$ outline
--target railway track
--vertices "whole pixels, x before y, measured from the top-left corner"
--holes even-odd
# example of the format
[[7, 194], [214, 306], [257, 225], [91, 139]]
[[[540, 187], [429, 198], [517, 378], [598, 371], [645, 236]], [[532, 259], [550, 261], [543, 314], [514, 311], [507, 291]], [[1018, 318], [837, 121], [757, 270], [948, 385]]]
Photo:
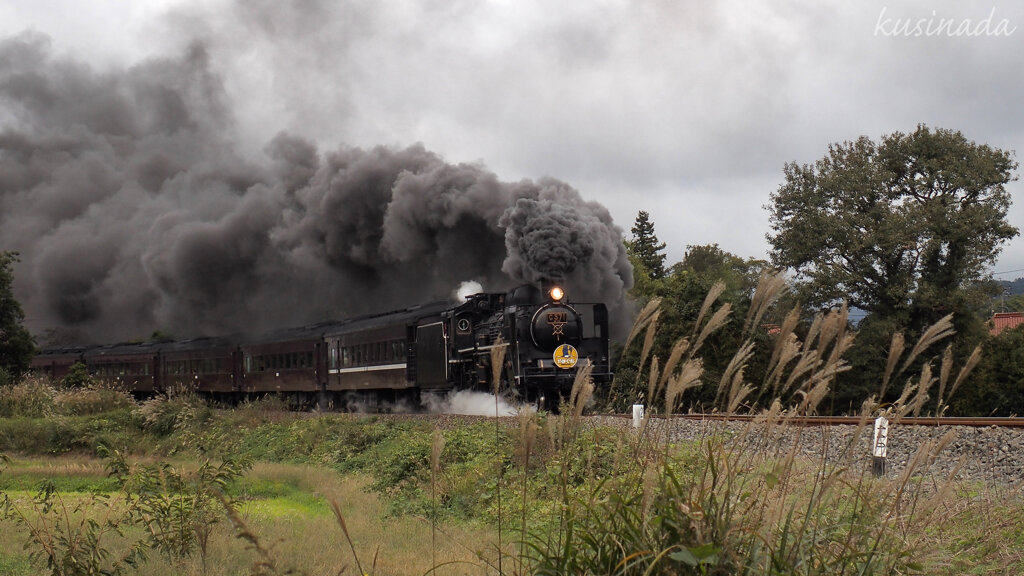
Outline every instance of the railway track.
[[[890, 419], [890, 423], [908, 426], [930, 426], [934, 427], [953, 426], [982, 427], [1024, 428], [1024, 418], [1020, 417], [903, 417], [898, 419]], [[786, 419], [787, 424], [810, 426], [836, 426], [840, 425], [855, 426], [861, 422], [863, 418], [856, 416], [791, 416]], [[670, 417], [674, 419], [696, 421], [723, 421], [746, 422], [758, 419], [758, 415], [713, 414], [675, 414]], [[608, 417], [632, 419], [632, 415], [624, 414], [608, 415]], [[654, 415], [650, 418], [660, 420], [666, 417], [659, 415]], [[866, 420], [870, 423], [874, 418]]]

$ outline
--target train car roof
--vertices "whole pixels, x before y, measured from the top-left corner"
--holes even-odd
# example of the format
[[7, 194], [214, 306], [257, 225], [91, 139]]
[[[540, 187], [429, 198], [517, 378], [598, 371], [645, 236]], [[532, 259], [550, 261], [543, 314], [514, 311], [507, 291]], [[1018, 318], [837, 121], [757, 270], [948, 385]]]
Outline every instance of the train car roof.
[[324, 336], [329, 336], [345, 334], [400, 324], [404, 324], [417, 319], [438, 314], [442, 311], [456, 307], [455, 303], [448, 301], [439, 301], [410, 307], [403, 309], [356, 317], [337, 324], [330, 330], [324, 332]]
[[279, 329], [251, 337], [245, 338], [240, 344], [244, 346], [248, 345], [309, 340], [314, 340], [322, 337], [325, 331], [339, 323], [334, 321], [328, 321], [309, 325]]
[[163, 352], [186, 352], [196, 350], [202, 350], [218, 348], [235, 348], [243, 339], [241, 335], [236, 334], [234, 335], [219, 337], [202, 337], [185, 340], [175, 341], [170, 341], [161, 343], [159, 349]]
[[124, 343], [110, 344], [87, 348], [83, 353], [86, 357], [121, 355], [146, 354], [155, 354], [163, 343], [150, 341], [148, 342]]
[[49, 348], [38, 350], [35, 356], [37, 357], [42, 356], [51, 356], [80, 355], [91, 347], [83, 346], [64, 346], [66, 347], [54, 348]]

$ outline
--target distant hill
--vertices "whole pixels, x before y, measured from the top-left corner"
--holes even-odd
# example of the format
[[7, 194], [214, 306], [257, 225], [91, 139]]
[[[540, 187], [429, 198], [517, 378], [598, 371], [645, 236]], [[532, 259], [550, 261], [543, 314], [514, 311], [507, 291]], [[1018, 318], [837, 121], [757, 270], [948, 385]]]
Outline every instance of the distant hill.
[[1006, 281], [1004, 280], [999, 282], [1003, 287], [1009, 290], [1009, 295], [1024, 294], [1024, 278], [1018, 278], [1012, 281]]

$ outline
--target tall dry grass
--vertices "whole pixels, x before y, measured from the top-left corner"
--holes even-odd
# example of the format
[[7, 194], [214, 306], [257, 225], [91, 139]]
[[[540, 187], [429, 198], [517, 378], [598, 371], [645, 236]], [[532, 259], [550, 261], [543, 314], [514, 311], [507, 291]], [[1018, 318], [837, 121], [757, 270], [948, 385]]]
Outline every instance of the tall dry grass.
[[[898, 476], [877, 478], [870, 474], [863, 449], [871, 421], [884, 414], [897, 426], [902, 415], [921, 413], [932, 393], [937, 393], [937, 414], [980, 358], [978, 349], [958, 371], [954, 368], [950, 349], [924, 363], [918, 375], [907, 372], [953, 332], [950, 317], [929, 328], [907, 352], [903, 334], [894, 335], [878, 395], [863, 402], [860, 421], [846, 447], [835, 453], [829, 428], [813, 430], [793, 424], [794, 417], [816, 413], [839, 375], [850, 368], [844, 357], [854, 340], [845, 305], [812, 318], [803, 337], [798, 335], [799, 311], [787, 313], [764, 373], [748, 373], [757, 326], [786, 286], [779, 277], [763, 276], [743, 325], [746, 338], [717, 382], [705, 382], [699, 351], [710, 335], [730, 321], [729, 304], [715, 305], [725, 286], [716, 285], [707, 296], [690, 331], [674, 343], [664, 364], [651, 353], [660, 318], [657, 299], [641, 312], [626, 343], [642, 342], [638, 386], [646, 385], [648, 399], [664, 398], [664, 420], [651, 421], [651, 410], [631, 441], [636, 460], [616, 478], [600, 478], [582, 497], [566, 498], [556, 533], [534, 534], [528, 543], [531, 553], [526, 574], [883, 574], [930, 573], [943, 566], [942, 552], [948, 543], [935, 540], [934, 533], [964, 515], [965, 487], [957, 478], [958, 469], [941, 476], [931, 472], [953, 434], [923, 444]], [[754, 412], [758, 416], [744, 427], [707, 423], [698, 439], [675, 444], [670, 436], [671, 418], [689, 390], [716, 385], [716, 405], [723, 413]], [[882, 407], [877, 400], [898, 379], [906, 380], [897, 402]], [[754, 398], [771, 398], [764, 409], [749, 402]], [[572, 454], [563, 454], [563, 471], [571, 466]], [[1015, 508], [1024, 519], [1024, 509], [1018, 493]]]

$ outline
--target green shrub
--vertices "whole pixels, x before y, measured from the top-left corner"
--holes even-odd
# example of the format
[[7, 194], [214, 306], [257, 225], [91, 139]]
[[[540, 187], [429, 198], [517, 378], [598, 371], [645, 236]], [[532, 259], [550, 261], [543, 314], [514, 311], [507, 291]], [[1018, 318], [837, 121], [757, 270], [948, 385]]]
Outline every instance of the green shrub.
[[65, 416], [57, 415], [46, 418], [30, 418], [22, 417], [0, 418], [0, 450], [30, 454], [61, 454], [72, 452], [94, 453], [98, 444], [102, 442], [115, 446], [122, 446], [139, 442], [131, 440], [136, 433], [132, 424], [130, 411], [123, 409], [119, 411], [108, 412], [99, 417], [95, 416]]
[[62, 391], [57, 393], [54, 398], [54, 406], [57, 413], [67, 415], [83, 415], [100, 414], [111, 411], [136, 407], [134, 399], [127, 393], [116, 389], [93, 385], [86, 388]]
[[5, 507], [6, 516], [26, 529], [29, 535], [25, 547], [33, 564], [43, 563], [52, 576], [126, 575], [128, 568], [136, 568], [145, 558], [145, 548], [141, 541], [124, 548], [116, 545], [125, 537], [123, 530], [128, 524], [124, 509], [104, 494], [92, 494], [87, 497], [66, 501], [50, 482], [44, 482], [29, 508], [10, 503]]
[[222, 501], [233, 507], [225, 494], [228, 486], [250, 468], [250, 462], [227, 459], [215, 466], [207, 459], [194, 474], [184, 473], [164, 461], [149, 465], [138, 464], [131, 467], [120, 452], [102, 450], [108, 457], [107, 467], [110, 473], [122, 483], [129, 515], [132, 521], [143, 527], [146, 534], [146, 545], [171, 559], [190, 557], [198, 550], [205, 566], [208, 544], [212, 529], [224, 516]]
[[90, 375], [87, 366], [80, 362], [75, 362], [69, 370], [68, 374], [63, 377], [60, 382], [61, 387], [68, 389], [76, 389], [89, 387], [95, 385], [97, 381]]
[[142, 403], [134, 412], [140, 428], [160, 436], [167, 436], [176, 431], [181, 431], [204, 424], [211, 418], [212, 411], [208, 405], [194, 393], [172, 393], [165, 395], [159, 395]]
[[27, 377], [20, 383], [13, 386], [0, 387], [0, 416], [12, 417], [43, 418], [54, 412], [55, 390], [39, 377]]

